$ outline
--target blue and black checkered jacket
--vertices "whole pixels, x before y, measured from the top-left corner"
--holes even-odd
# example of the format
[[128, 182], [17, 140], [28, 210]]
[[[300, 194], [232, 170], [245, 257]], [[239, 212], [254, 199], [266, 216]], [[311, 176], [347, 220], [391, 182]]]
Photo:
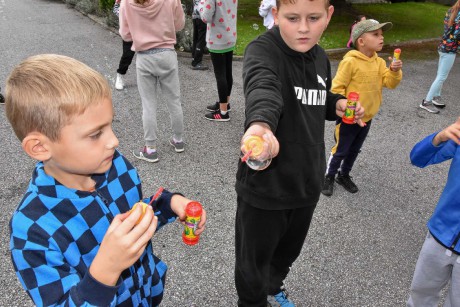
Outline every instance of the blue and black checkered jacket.
[[[28, 189], [10, 222], [10, 249], [15, 271], [21, 283], [37, 306], [59, 305], [68, 306], [157, 306], [162, 298], [167, 266], [153, 254], [152, 246], [150, 242], [139, 260], [122, 273], [116, 286], [109, 287], [93, 279], [88, 270], [99, 248], [103, 238], [115, 215], [128, 211], [142, 196], [141, 184], [137, 170], [116, 150], [112, 166], [107, 173], [92, 176], [96, 183], [95, 192], [86, 192], [67, 188], [45, 173], [43, 163], [37, 163]], [[175, 220], [176, 216], [170, 207], [172, 193], [165, 191], [155, 203], [155, 213], [158, 217], [158, 228]]]

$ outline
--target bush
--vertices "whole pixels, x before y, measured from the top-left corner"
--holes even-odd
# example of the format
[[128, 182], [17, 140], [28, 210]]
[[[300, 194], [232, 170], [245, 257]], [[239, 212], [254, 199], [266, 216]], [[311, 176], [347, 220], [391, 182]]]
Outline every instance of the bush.
[[99, 5], [100, 9], [104, 12], [111, 11], [113, 7], [115, 1], [113, 0], [99, 0]]

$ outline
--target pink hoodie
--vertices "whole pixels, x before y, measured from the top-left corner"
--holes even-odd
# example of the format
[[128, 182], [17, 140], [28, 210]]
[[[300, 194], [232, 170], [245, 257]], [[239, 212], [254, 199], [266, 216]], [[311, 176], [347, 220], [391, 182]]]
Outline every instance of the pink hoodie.
[[185, 22], [185, 16], [180, 0], [149, 0], [142, 5], [138, 4], [133, 0], [125, 0], [121, 2], [119, 14], [119, 22], [120, 26], [119, 33], [124, 41], [133, 41], [133, 45], [132, 49], [135, 51], [143, 51], [155, 48], [166, 48], [173, 49], [176, 42], [176, 32], [183, 29]]

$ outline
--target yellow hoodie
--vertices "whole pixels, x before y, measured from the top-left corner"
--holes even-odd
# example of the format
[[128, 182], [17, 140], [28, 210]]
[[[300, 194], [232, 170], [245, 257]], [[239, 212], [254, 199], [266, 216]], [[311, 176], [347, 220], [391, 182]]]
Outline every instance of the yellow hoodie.
[[402, 78], [402, 70], [395, 72], [391, 71], [386, 65], [386, 62], [375, 53], [372, 57], [368, 57], [362, 53], [356, 50], [351, 50], [345, 55], [340, 63], [336, 74], [333, 80], [331, 92], [343, 95], [347, 97], [349, 92], [359, 92], [359, 101], [365, 109], [365, 113], [363, 119], [364, 122], [371, 120], [379, 110], [382, 100], [382, 90], [383, 86], [392, 89], [398, 86]]

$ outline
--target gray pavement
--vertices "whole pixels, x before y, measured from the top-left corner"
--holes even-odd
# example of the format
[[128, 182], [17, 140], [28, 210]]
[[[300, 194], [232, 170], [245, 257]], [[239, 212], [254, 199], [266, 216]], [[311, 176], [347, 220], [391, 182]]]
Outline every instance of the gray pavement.
[[[375, 121], [352, 174], [361, 191], [351, 195], [337, 186], [333, 197], [320, 199], [305, 246], [286, 281], [292, 299], [300, 306], [404, 306], [417, 257], [426, 232], [425, 225], [441, 192], [447, 175], [448, 163], [421, 170], [411, 166], [408, 157], [411, 147], [421, 138], [452, 123], [460, 113], [458, 101], [458, 82], [460, 75], [457, 62], [444, 86], [444, 98], [448, 105], [439, 115], [430, 114], [417, 107], [434, 78], [437, 66], [437, 54], [432, 43], [428, 52], [411, 54], [421, 46], [402, 47], [404, 78], [397, 90], [384, 90], [384, 104]], [[237, 299], [233, 282], [234, 237], [233, 229], [236, 200], [234, 182], [244, 115], [244, 103], [241, 78], [242, 62], [234, 62], [231, 122], [215, 123], [203, 119], [205, 106], [218, 98], [213, 71], [194, 71], [189, 68], [191, 58], [179, 57], [180, 78], [187, 133], [186, 153], [177, 154], [167, 142], [170, 135], [168, 113], [164, 106], [159, 107], [160, 142], [159, 146], [160, 162], [153, 164], [129, 158], [138, 169], [143, 181], [145, 194], [151, 194], [161, 185], [202, 202], [208, 213], [207, 230], [196, 247], [187, 247], [181, 241], [181, 226], [177, 223], [169, 225], [153, 237], [155, 253], [169, 265], [168, 281], [162, 306], [235, 306]], [[13, 67], [28, 56], [43, 53], [56, 53], [75, 57], [102, 73], [113, 84], [121, 49], [121, 39], [117, 35], [58, 0], [0, 0], [0, 84], [3, 90], [7, 76]], [[0, 203], [3, 213], [0, 217], [0, 306], [33, 306], [15, 275], [8, 252], [9, 238], [8, 222], [28, 183], [34, 162], [24, 154], [6, 119], [3, 105], [0, 109], [0, 186]], [[130, 158], [130, 150], [142, 146], [141, 106], [136, 84], [134, 63], [126, 76], [127, 89], [113, 92], [113, 100], [116, 113], [114, 129], [120, 140], [120, 150]], [[330, 149], [333, 139], [333, 123], [327, 123], [326, 146]], [[335, 73], [338, 62], [333, 59], [332, 66]], [[267, 236], [271, 230], [267, 224]]]

